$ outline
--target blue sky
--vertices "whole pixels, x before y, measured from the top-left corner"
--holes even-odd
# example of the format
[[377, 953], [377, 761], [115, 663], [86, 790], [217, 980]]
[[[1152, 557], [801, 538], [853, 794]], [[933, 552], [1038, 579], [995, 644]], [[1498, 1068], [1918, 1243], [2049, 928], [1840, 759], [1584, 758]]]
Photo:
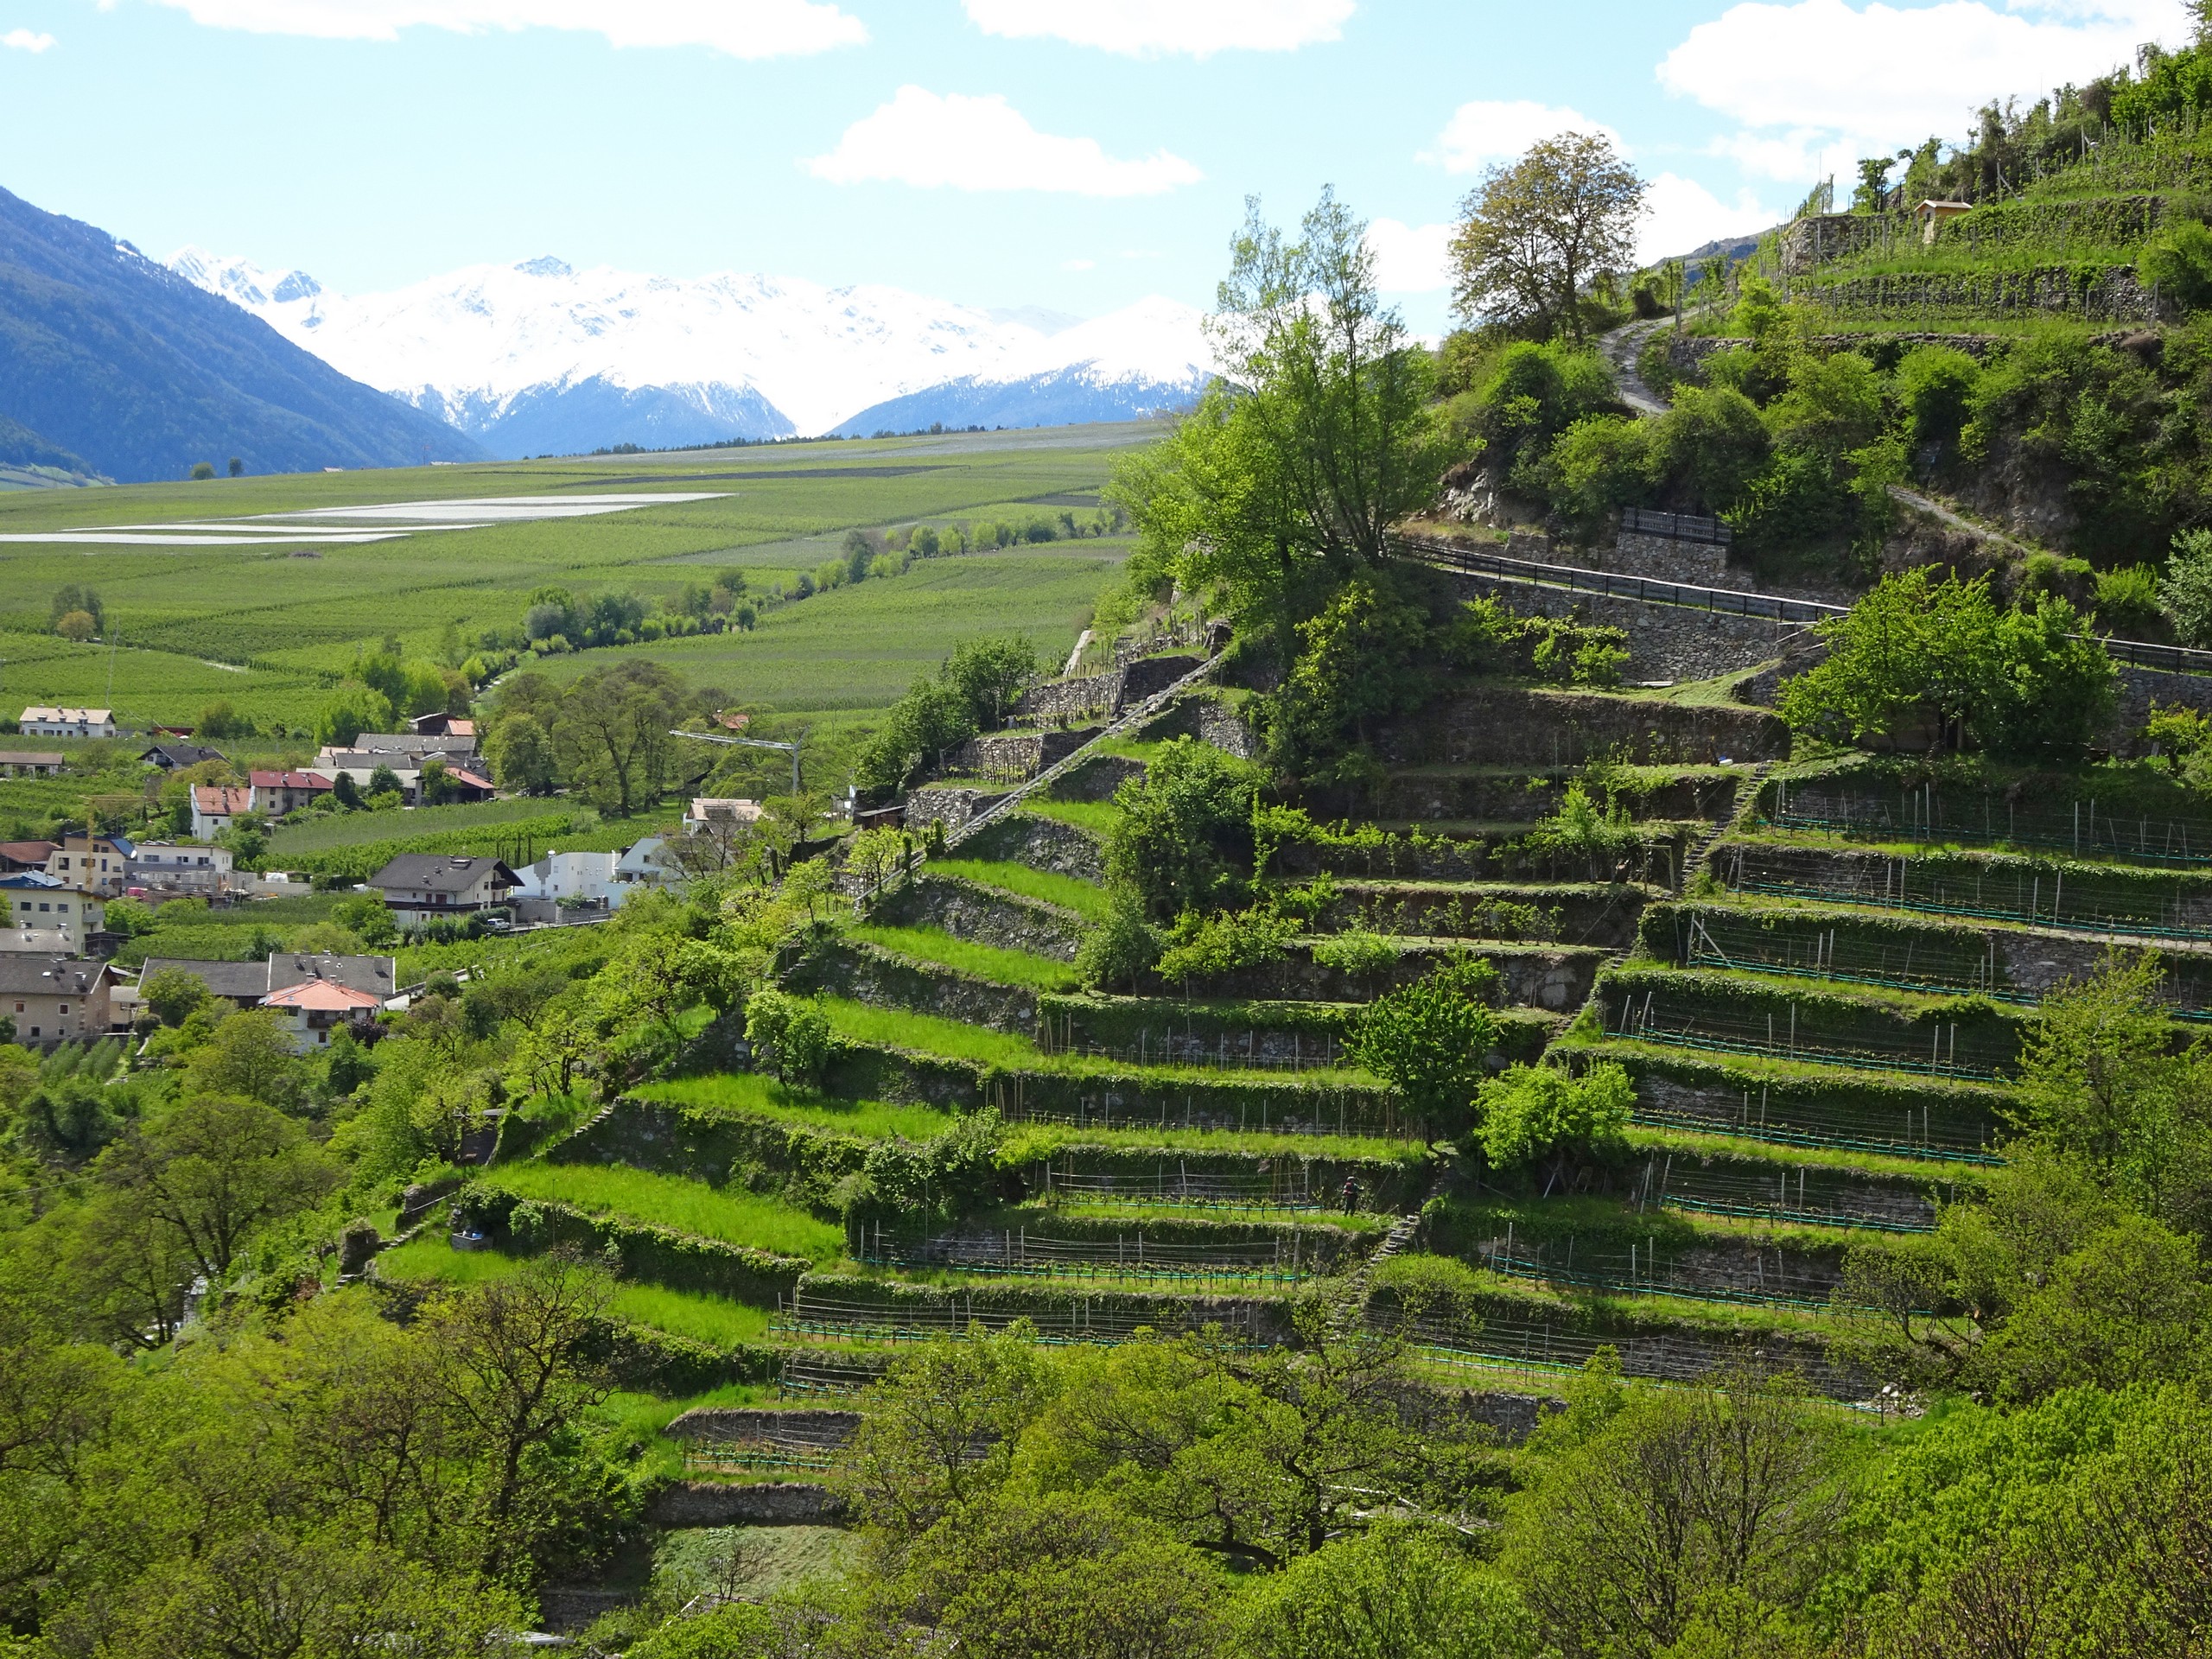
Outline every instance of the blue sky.
[[1604, 126], [1654, 185], [1649, 253], [1772, 222], [1801, 199], [1822, 167], [1847, 176], [1855, 156], [1967, 129], [1975, 104], [2096, 73], [2147, 41], [2186, 38], [2179, 0], [1941, 0], [1941, 3], [1507, 3], [1503, 0], [0, 0], [0, 184], [41, 207], [97, 223], [160, 257], [188, 242], [359, 293], [536, 254], [682, 276], [728, 269], [900, 287], [972, 303], [1098, 315], [1154, 293], [1205, 305], [1247, 194], [1291, 219], [1327, 184], [1373, 220], [1386, 276], [1417, 327], [1442, 327], [1441, 228], [1485, 165], [1564, 125]]

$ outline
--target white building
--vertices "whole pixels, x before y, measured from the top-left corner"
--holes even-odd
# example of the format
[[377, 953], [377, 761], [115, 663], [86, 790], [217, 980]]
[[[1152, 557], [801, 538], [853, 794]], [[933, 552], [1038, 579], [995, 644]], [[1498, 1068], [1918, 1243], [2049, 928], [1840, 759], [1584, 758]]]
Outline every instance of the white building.
[[0, 928], [0, 952], [79, 957], [86, 951], [88, 936], [102, 930], [105, 906], [99, 894], [79, 888], [57, 875], [37, 872], [17, 872], [0, 878], [0, 906], [4, 908], [4, 928]]
[[127, 874], [130, 889], [159, 896], [172, 893], [212, 895], [230, 887], [234, 865], [233, 855], [228, 849], [214, 847], [151, 842], [135, 845], [129, 861]]
[[668, 856], [666, 838], [651, 835], [639, 840], [621, 854], [615, 867], [614, 878], [617, 882], [627, 885], [653, 885], [683, 880], [683, 870]]
[[609, 909], [619, 907], [632, 889], [616, 877], [620, 855], [612, 851], [549, 851], [543, 857], [516, 872], [519, 883], [513, 894], [516, 899], [598, 905]]
[[118, 734], [110, 709], [32, 706], [25, 708], [19, 718], [19, 730], [25, 735], [108, 740]]
[[209, 840], [231, 827], [236, 819], [248, 815], [253, 810], [251, 790], [245, 786], [195, 785], [192, 791], [192, 834], [195, 839]]
[[739, 798], [693, 798], [690, 802], [682, 828], [686, 836], [712, 832], [732, 833], [759, 822], [764, 811], [759, 801]]

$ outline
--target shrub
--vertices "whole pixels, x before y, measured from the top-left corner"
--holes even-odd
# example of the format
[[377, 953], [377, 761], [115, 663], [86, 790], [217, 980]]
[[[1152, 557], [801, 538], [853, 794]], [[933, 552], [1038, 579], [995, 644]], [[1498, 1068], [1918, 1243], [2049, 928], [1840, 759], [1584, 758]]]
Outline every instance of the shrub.
[[1104, 921], [1086, 934], [1073, 964], [1080, 982], [1088, 988], [1135, 988], [1139, 980], [1160, 959], [1161, 941], [1143, 914], [1141, 902], [1132, 895], [1117, 893], [1116, 903]]
[[2198, 529], [2175, 537], [2166, 575], [2158, 585], [2158, 603], [2182, 644], [2198, 648], [2212, 647], [2212, 531]]
[[1773, 445], [1756, 405], [1739, 391], [1725, 387], [1707, 389], [1681, 385], [1668, 413], [1648, 423], [1648, 466], [1654, 480], [1708, 512], [1717, 513], [1734, 505], [1767, 464]]
[[827, 1014], [813, 1003], [772, 988], [755, 992], [747, 1004], [746, 1038], [754, 1053], [756, 1067], [764, 1058], [780, 1081], [811, 1083], [818, 1079], [828, 1058], [831, 1030]]
[[1625, 1147], [1624, 1136], [1635, 1096], [1633, 1085], [1623, 1067], [1612, 1062], [1599, 1062], [1578, 1079], [1562, 1069], [1541, 1065], [1516, 1065], [1482, 1084], [1479, 1094], [1482, 1148], [1491, 1165], [1501, 1169], [1525, 1168], [1549, 1160], [1555, 1179], [1565, 1165], [1611, 1161]]
[[1510, 480], [1525, 489], [1530, 483], [1519, 475], [1539, 463], [1555, 439], [1576, 422], [1615, 404], [1616, 391], [1611, 372], [1592, 350], [1578, 350], [1560, 341], [1544, 345], [1517, 341], [1504, 349], [1491, 376], [1476, 392], [1476, 429], [1484, 443], [1484, 460], [1501, 483]]
[[2183, 219], [2145, 249], [2139, 262], [2138, 276], [2145, 288], [2155, 287], [2162, 301], [2171, 301], [2185, 311], [2196, 311], [2212, 304], [2212, 230], [2201, 222]]
[[2095, 622], [2100, 627], [2127, 638], [2141, 638], [2160, 620], [2158, 574], [2152, 567], [2137, 565], [2101, 572], [2095, 577], [2094, 610]]
[[1170, 946], [1158, 957], [1157, 970], [1163, 980], [1179, 982], [1192, 977], [1210, 977], [1280, 962], [1298, 930], [1295, 921], [1269, 908], [1255, 907], [1241, 912], [1205, 914], [1194, 911], [1185, 912], [1170, 935]]
[[1967, 421], [1970, 402], [1981, 372], [1980, 363], [1966, 353], [1949, 347], [1923, 346], [1907, 353], [1898, 363], [1892, 377], [1892, 390], [1907, 418], [1909, 442], [1916, 450], [1930, 444], [1955, 444]]
[[1348, 1035], [1345, 1051], [1356, 1062], [1391, 1084], [1433, 1138], [1462, 1125], [1485, 1072], [1484, 1059], [1496, 1040], [1498, 1022], [1489, 1008], [1470, 996], [1478, 968], [1494, 983], [1496, 972], [1486, 963], [1452, 963], [1368, 1005]]
[[1625, 506], [1643, 501], [1649, 493], [1650, 436], [1642, 423], [1601, 415], [1577, 421], [1550, 447], [1538, 474], [1547, 499], [1579, 541], [1588, 542], [1597, 536], [1611, 515]]
[[1618, 800], [1601, 809], [1580, 779], [1571, 782], [1554, 812], [1534, 826], [1523, 838], [1523, 845], [1534, 852], [1573, 856], [1606, 856], [1640, 845], [1640, 836]]

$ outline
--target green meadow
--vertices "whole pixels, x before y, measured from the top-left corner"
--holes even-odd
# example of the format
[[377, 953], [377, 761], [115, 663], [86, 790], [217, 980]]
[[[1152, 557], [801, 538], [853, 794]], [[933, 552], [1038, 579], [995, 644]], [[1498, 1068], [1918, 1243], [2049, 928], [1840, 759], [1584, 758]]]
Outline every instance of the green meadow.
[[[296, 550], [0, 543], [0, 701], [111, 703], [130, 721], [186, 723], [217, 698], [264, 727], [302, 725], [324, 688], [390, 635], [411, 656], [434, 656], [449, 626], [466, 636], [518, 623], [533, 591], [546, 585], [664, 600], [715, 569], [741, 569], [756, 594], [835, 557], [849, 529], [1024, 519], [1095, 502], [1117, 454], [1157, 435], [1141, 423], [1049, 429], [103, 488], [0, 493], [0, 536], [479, 496], [713, 493], [715, 497], [594, 517], [416, 532], [390, 542]], [[628, 657], [648, 656], [752, 705], [787, 713], [882, 708], [963, 638], [988, 631], [1027, 630], [1046, 654], [1065, 654], [1127, 550], [1125, 541], [1088, 537], [920, 562], [910, 571], [768, 609], [753, 632], [700, 636], [549, 658], [548, 671], [565, 677]], [[96, 588], [110, 624], [101, 641], [74, 645], [48, 632], [51, 594], [70, 582]]]

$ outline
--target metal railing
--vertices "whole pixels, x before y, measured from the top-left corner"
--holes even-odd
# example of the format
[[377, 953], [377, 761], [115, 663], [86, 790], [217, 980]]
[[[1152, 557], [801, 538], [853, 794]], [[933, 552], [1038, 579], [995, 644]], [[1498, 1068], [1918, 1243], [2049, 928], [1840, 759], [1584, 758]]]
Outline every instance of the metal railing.
[[[1506, 557], [1437, 537], [1399, 534], [1390, 538], [1401, 551], [1415, 558], [1463, 571], [1505, 580], [1721, 614], [1742, 615], [1785, 623], [1811, 625], [1847, 615], [1850, 607], [1769, 594], [1760, 594]], [[2212, 677], [2212, 651], [2097, 636], [2073, 635], [2069, 638], [2092, 639], [2119, 664], [2168, 673]]]
[[1404, 535], [1392, 537], [1397, 547], [1418, 558], [1468, 572], [1540, 585], [1700, 610], [1716, 614], [1735, 614], [1799, 625], [1816, 623], [1847, 614], [1850, 607], [1774, 595], [1753, 594], [1505, 557], [1440, 538]]
[[1725, 549], [1732, 543], [1732, 530], [1724, 523], [1713, 518], [1659, 512], [1630, 506], [1623, 510], [1619, 529], [1625, 533], [1640, 534], [1718, 546]]

